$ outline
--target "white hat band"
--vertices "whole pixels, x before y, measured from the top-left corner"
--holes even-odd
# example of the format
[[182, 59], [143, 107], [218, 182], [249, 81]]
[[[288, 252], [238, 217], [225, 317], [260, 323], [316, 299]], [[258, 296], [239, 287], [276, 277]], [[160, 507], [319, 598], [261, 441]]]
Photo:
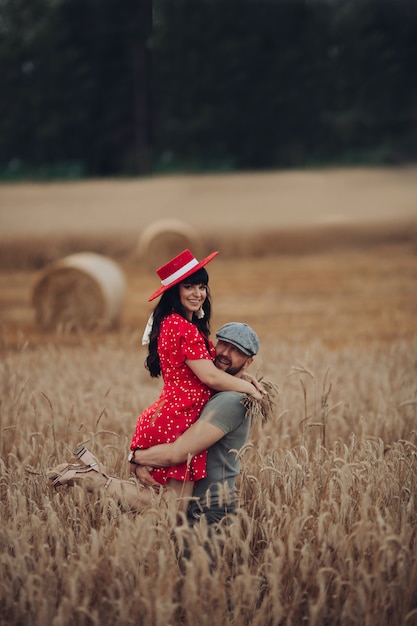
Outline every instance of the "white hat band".
[[185, 274], [190, 270], [197, 265], [198, 265], [198, 261], [194, 258], [189, 262], [181, 268], [163, 280], [160, 281], [163, 286], [167, 286]]

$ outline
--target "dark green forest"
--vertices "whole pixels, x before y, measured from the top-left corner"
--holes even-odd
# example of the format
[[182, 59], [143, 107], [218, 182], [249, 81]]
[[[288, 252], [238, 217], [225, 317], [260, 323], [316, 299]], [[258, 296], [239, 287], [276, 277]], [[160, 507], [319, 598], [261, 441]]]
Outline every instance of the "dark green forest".
[[168, 172], [239, 171], [363, 164], [398, 164], [417, 161], [417, 0], [29, 0], [0, 0], [0, 177], [5, 180], [149, 175]]

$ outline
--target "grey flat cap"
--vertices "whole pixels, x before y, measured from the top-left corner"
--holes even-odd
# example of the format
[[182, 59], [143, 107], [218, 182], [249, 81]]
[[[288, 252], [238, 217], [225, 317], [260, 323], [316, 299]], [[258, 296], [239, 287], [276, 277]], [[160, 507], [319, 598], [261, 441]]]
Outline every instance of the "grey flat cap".
[[259, 349], [259, 342], [258, 337], [254, 330], [247, 324], [238, 322], [231, 322], [222, 326], [216, 333], [216, 338], [230, 343], [234, 345], [238, 348], [245, 354], [249, 356], [253, 356], [256, 355]]

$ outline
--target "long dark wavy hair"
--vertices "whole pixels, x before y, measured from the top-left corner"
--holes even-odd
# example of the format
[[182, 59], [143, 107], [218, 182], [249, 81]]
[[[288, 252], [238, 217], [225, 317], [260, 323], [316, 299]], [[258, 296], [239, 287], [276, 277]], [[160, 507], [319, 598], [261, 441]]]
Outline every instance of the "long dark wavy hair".
[[[180, 282], [164, 292], [155, 308], [153, 312], [153, 322], [151, 331], [147, 357], [145, 361], [145, 367], [150, 372], [150, 376], [156, 378], [161, 375], [161, 367], [157, 346], [160, 329], [163, 319], [173, 312], [175, 312], [187, 319], [179, 295]], [[207, 347], [209, 348], [208, 338], [210, 334], [211, 300], [208, 285], [209, 277], [207, 272], [204, 267], [187, 277], [183, 283], [195, 285], [196, 284], [202, 284], [207, 286], [207, 295], [202, 307], [205, 315], [200, 319], [193, 313], [192, 321], [198, 328], [205, 338]]]

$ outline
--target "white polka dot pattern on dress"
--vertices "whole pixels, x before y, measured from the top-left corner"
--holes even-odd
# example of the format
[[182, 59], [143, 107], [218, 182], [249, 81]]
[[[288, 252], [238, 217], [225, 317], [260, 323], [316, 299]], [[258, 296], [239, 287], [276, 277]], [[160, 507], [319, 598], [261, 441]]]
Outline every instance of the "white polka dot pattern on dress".
[[[163, 320], [158, 341], [158, 348], [164, 385], [159, 398], [139, 416], [135, 433], [132, 439], [131, 448], [141, 447], [145, 448], [160, 443], [169, 443], [176, 440], [189, 426], [197, 420], [205, 404], [212, 394], [212, 390], [203, 383], [198, 378], [186, 364], [186, 359], [214, 359], [215, 354], [213, 344], [209, 341], [210, 351], [208, 350], [203, 336], [195, 325], [176, 313], [172, 313]], [[205, 477], [206, 451], [192, 458], [188, 467], [185, 463], [178, 466], [153, 470], [153, 476], [158, 482], [165, 483], [168, 478], [174, 478], [178, 480], [198, 480]]]

